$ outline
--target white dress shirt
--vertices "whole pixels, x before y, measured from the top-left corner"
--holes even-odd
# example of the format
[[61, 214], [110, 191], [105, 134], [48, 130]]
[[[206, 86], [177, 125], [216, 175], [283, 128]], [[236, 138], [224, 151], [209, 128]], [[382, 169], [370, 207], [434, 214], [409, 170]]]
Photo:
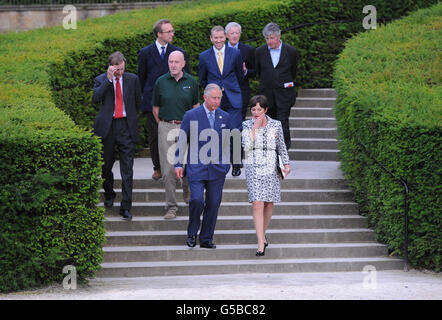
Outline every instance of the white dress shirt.
[[155, 43], [159, 52], [160, 56], [161, 55], [162, 49], [161, 47], [164, 47], [164, 53], [165, 53], [167, 49], [167, 44], [168, 46], [167, 42], [165, 45], [161, 45], [158, 41], [157, 39], [155, 42]]
[[275, 49], [270, 49], [272, 48], [268, 47], [274, 68], [276, 67], [279, 62], [280, 58], [282, 45], [282, 41], [280, 41], [280, 43], [279, 47]]
[[[124, 98], [123, 89], [123, 77], [120, 77], [119, 80], [120, 85], [121, 89], [122, 98], [123, 102], [123, 117], [126, 117], [126, 113], [124, 101], [123, 96]], [[113, 85], [115, 94], [115, 98], [114, 105], [116, 105], [116, 78], [117, 77], [113, 76]], [[115, 116], [115, 108], [114, 111], [113, 116]]]

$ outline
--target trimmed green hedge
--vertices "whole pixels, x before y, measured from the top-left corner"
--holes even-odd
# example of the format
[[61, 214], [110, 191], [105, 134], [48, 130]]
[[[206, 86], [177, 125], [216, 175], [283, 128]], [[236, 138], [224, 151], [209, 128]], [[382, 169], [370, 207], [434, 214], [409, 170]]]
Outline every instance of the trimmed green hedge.
[[441, 267], [442, 243], [442, 101], [441, 46], [442, 3], [428, 9], [423, 9], [402, 20], [363, 34], [347, 42], [345, 50], [340, 54], [335, 73], [335, 86], [338, 91], [336, 111], [339, 132], [342, 167], [359, 203], [361, 212], [368, 217], [370, 226], [375, 228], [378, 240], [387, 243], [392, 253], [403, 255], [404, 241], [404, 191], [402, 186], [366, 156], [360, 143], [365, 144], [372, 155], [389, 169], [408, 183], [410, 191], [409, 234], [409, 260], [412, 266], [422, 267], [439, 271]]
[[33, 105], [2, 107], [0, 122], [0, 182], [1, 186], [0, 197], [0, 291], [5, 292], [38, 286], [56, 281], [60, 282], [63, 277], [62, 268], [67, 265], [75, 265], [80, 280], [93, 275], [102, 261], [102, 244], [104, 240], [103, 209], [97, 207], [101, 178], [101, 145], [97, 138], [77, 127], [68, 117], [55, 107], [35, 101]]
[[[307, 0], [223, 1], [217, 0], [186, 4], [170, 7], [140, 10], [79, 22], [79, 30], [63, 32], [75, 39], [76, 47], [65, 54], [63, 58], [51, 63], [48, 72], [55, 104], [61, 108], [78, 124], [87, 128], [92, 126], [98, 107], [91, 102], [93, 80], [96, 75], [106, 69], [106, 57], [115, 50], [121, 50], [128, 58], [127, 71], [137, 73], [137, 58], [139, 50], [155, 40], [152, 30], [153, 23], [162, 17], [168, 17], [172, 22], [176, 31], [174, 43], [187, 51], [193, 75], [197, 75], [198, 58], [200, 53], [212, 45], [209, 38], [211, 27], [217, 24], [225, 26], [229, 21], [236, 21], [243, 26], [242, 40], [259, 39], [248, 43], [256, 47], [266, 43], [261, 34], [265, 24], [271, 21], [277, 22], [283, 30], [304, 23], [318, 23], [337, 20], [354, 20], [354, 22], [342, 23], [320, 24], [283, 33], [282, 40], [298, 48], [301, 56], [297, 81], [297, 88], [332, 87], [332, 74], [337, 55], [342, 51], [345, 41], [353, 35], [363, 31], [362, 22], [365, 15], [362, 11], [366, 1], [360, 0], [306, 1]], [[397, 1], [393, 4], [385, 4], [383, 0], [371, 1], [377, 8], [378, 20], [398, 18], [411, 10], [437, 2], [435, 0]], [[146, 137], [145, 118], [140, 116], [141, 141], [138, 148], [147, 145]], [[257, 89], [257, 81], [252, 81], [252, 88]]]
[[[259, 38], [249, 44], [256, 46], [264, 44], [261, 32], [264, 25], [271, 20], [279, 23], [282, 29], [308, 22], [320, 22], [345, 19], [358, 21], [344, 24], [322, 24], [285, 33], [282, 38], [299, 49], [301, 57], [297, 87], [331, 87], [333, 65], [347, 38], [362, 31], [363, 7], [366, 1], [358, 0], [308, 1], [304, 0], [275, 0], [205, 1], [121, 13], [97, 19], [79, 21], [76, 29], [66, 30], [61, 27], [46, 28], [15, 34], [0, 35], [0, 177], [1, 181], [0, 204], [0, 271], [0, 291], [16, 290], [60, 280], [63, 276], [62, 267], [67, 264], [75, 264], [80, 277], [86, 277], [98, 269], [102, 256], [101, 245], [104, 239], [103, 210], [98, 208], [101, 166], [99, 141], [90, 131], [99, 106], [92, 104], [93, 78], [106, 70], [106, 61], [109, 54], [116, 50], [122, 51], [128, 59], [127, 72], [137, 72], [137, 55], [140, 49], [153, 41], [152, 26], [160, 18], [169, 17], [177, 30], [175, 44], [188, 51], [191, 68], [196, 75], [198, 54], [211, 46], [209, 35], [212, 25], [236, 21], [243, 25], [242, 39]], [[373, 0], [372, 4], [378, 8], [378, 20], [399, 17], [411, 10], [431, 4], [437, 0], [397, 1], [393, 4], [386, 4], [381, 0]], [[140, 117], [141, 137], [145, 135], [144, 118]]]

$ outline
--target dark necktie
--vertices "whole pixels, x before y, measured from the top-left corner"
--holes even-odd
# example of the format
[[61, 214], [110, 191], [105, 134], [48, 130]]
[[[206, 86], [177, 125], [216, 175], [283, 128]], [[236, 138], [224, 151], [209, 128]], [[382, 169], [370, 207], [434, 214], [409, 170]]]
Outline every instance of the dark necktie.
[[161, 51], [162, 49], [160, 56], [161, 54], [161, 59], [164, 60], [165, 52], [165, 47], [163, 46], [161, 46]]
[[215, 121], [213, 111], [211, 111], [210, 113], [209, 111], [209, 116], [208, 118], [210, 125], [213, 130], [214, 127], [214, 119]]

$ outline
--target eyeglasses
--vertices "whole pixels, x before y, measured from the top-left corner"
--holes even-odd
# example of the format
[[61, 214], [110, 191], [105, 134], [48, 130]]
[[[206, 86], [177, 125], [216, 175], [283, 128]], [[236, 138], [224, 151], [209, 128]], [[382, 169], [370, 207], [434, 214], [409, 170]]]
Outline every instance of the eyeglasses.
[[175, 33], [175, 30], [170, 30], [168, 31], [161, 31], [161, 33], [167, 33], [168, 34]]

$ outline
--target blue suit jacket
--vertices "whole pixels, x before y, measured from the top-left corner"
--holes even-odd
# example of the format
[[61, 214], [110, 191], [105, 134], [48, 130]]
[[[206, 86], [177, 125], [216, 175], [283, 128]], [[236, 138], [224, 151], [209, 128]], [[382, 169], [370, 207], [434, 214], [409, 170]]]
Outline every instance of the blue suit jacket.
[[166, 48], [164, 60], [161, 57], [155, 43], [155, 42], [141, 49], [138, 55], [138, 75], [142, 92], [142, 100], [141, 109], [143, 112], [152, 111], [152, 94], [155, 83], [158, 78], [169, 71], [168, 62], [168, 58], [171, 52], [178, 50], [182, 52], [185, 56], [186, 63], [184, 70], [188, 73], [190, 73], [190, 65], [184, 50], [169, 43]]
[[223, 69], [222, 75], [219, 70], [213, 47], [201, 53], [199, 57], [198, 74], [201, 88], [205, 88], [207, 84], [214, 83], [224, 89], [223, 94], [226, 94], [233, 108], [242, 108], [242, 96], [240, 87], [243, 81], [244, 75], [242, 63], [242, 58], [240, 53], [238, 50], [231, 48], [226, 45], [225, 48], [225, 53]]
[[[211, 128], [203, 105], [186, 112], [181, 123], [180, 132], [177, 145], [175, 167], [183, 167], [183, 160], [186, 148], [188, 150], [186, 161], [186, 174], [189, 181], [206, 180], [214, 180], [224, 178], [230, 169], [230, 137], [229, 114], [219, 108], [215, 112], [215, 121], [213, 131]], [[214, 159], [208, 161], [213, 154]], [[218, 157], [214, 152], [218, 151]], [[217, 140], [214, 144], [212, 139]]]

